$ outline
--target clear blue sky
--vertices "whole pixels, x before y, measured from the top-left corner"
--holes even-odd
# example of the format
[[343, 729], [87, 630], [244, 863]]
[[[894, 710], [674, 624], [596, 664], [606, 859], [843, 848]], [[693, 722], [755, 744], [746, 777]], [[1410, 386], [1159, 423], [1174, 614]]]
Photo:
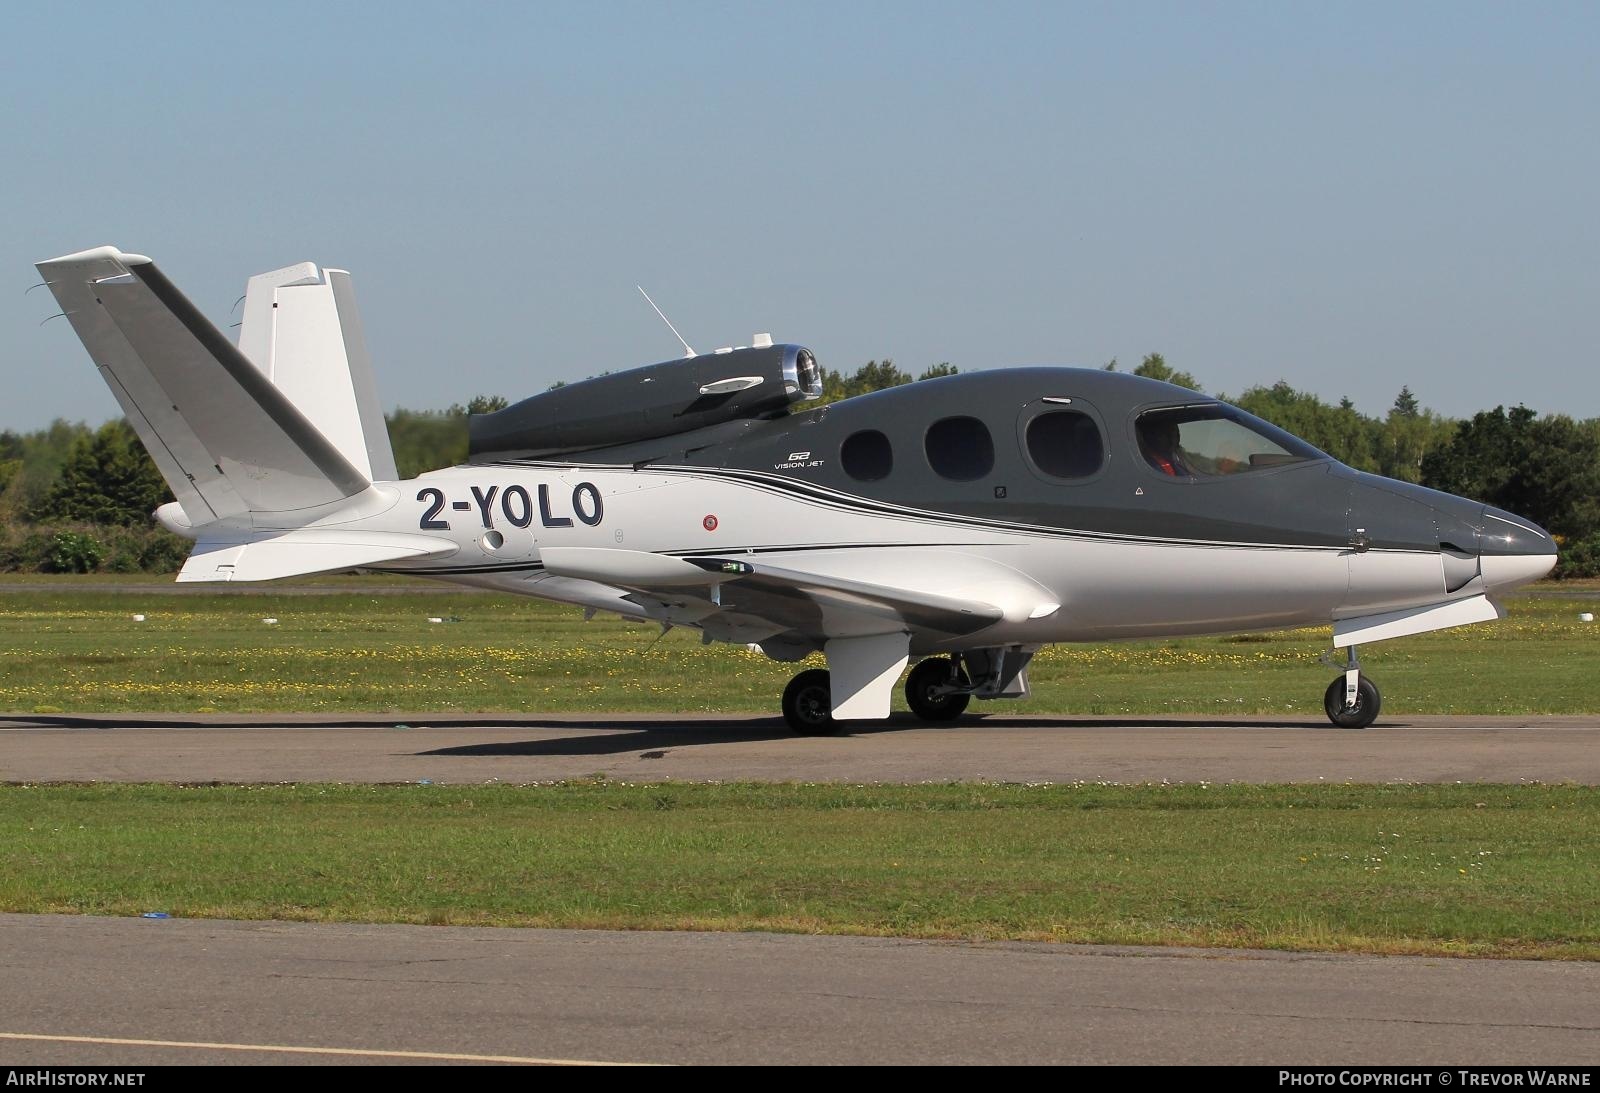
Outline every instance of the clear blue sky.
[[848, 370], [883, 356], [914, 372], [945, 359], [966, 370], [1022, 363], [1133, 364], [1152, 349], [1224, 393], [1278, 380], [1381, 413], [1407, 383], [1428, 407], [1456, 415], [1506, 402], [1597, 417], [1600, 403], [1600, 4], [1000, 3], [143, 4], [85, 2], [8, 6], [0, 52], [0, 377], [0, 427], [34, 428], [57, 416], [97, 421], [116, 413], [79, 344], [43, 289], [28, 295], [33, 261], [106, 242], [149, 255], [221, 326], [249, 274], [307, 259], [352, 270], [386, 406], [439, 407], [483, 391], [519, 399], [554, 382], [677, 356], [676, 343], [632, 288], [643, 283], [697, 349], [744, 343], [758, 330], [810, 346], [825, 365]]

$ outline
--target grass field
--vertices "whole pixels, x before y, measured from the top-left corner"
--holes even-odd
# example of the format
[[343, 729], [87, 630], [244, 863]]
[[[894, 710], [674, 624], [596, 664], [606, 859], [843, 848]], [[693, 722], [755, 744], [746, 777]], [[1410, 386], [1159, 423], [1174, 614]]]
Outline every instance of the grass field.
[[[985, 786], [630, 785], [588, 783], [550, 786], [0, 786], [0, 910], [14, 911], [583, 927], [761, 929], [959, 937], [1600, 959], [1600, 791], [1574, 786]], [[575, 609], [391, 580], [332, 578], [290, 588], [175, 594], [164, 585], [117, 578], [102, 581], [0, 581], [0, 708], [18, 711], [771, 711], [794, 666], [616, 619], [584, 623]], [[995, 708], [1046, 713], [1283, 713], [1317, 715], [1330, 670], [1316, 661], [1327, 632], [1306, 632], [1046, 649], [1035, 662], [1031, 702]], [[1507, 621], [1377, 645], [1363, 655], [1392, 713], [1600, 712], [1600, 627], [1578, 621], [1592, 589], [1549, 586], [1511, 602]]]
[[585, 783], [534, 787], [341, 786], [175, 787], [113, 785], [0, 788], [0, 909], [15, 911], [579, 927], [758, 929], [955, 937], [1577, 958], [1600, 958], [1600, 794], [1578, 787], [1417, 786], [1403, 787], [610, 785]]
[[[695, 634], [603, 618], [584, 624], [578, 610], [531, 600], [370, 578], [332, 578], [297, 588], [172, 595], [166, 585], [114, 578], [76, 582], [0, 579], [0, 710], [27, 712], [505, 711], [774, 712], [781, 689], [797, 668], [727, 645], [701, 646]], [[1111, 714], [1320, 713], [1321, 694], [1333, 672], [1317, 660], [1329, 633], [1309, 631], [1045, 649], [1033, 662], [1031, 701], [974, 707], [1009, 712]], [[1378, 644], [1363, 651], [1363, 665], [1383, 691], [1388, 713], [1584, 713], [1600, 711], [1600, 624], [1582, 624], [1577, 615], [1600, 604], [1559, 585], [1511, 601], [1506, 621]]]

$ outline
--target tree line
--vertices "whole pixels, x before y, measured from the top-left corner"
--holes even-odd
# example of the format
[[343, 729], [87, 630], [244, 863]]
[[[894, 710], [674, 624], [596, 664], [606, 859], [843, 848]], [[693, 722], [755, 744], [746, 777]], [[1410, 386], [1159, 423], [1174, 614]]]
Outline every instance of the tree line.
[[[1219, 397], [1297, 435], [1351, 467], [1481, 500], [1537, 521], [1556, 536], [1562, 553], [1557, 577], [1600, 576], [1600, 419], [1577, 420], [1562, 414], [1540, 415], [1523, 406], [1482, 411], [1465, 420], [1448, 419], [1422, 407], [1408, 386], [1382, 416], [1364, 415], [1345, 397], [1335, 404], [1281, 382]], [[95, 428], [59, 420], [34, 432], [0, 431], [0, 572], [175, 572], [187, 555], [189, 544], [155, 525], [149, 514], [172, 496], [128, 424], [119, 418]], [[406, 478], [466, 460], [468, 415], [502, 409], [508, 401], [498, 396], [480, 396], [440, 411], [397, 409], [385, 416], [399, 473]], [[957, 374], [951, 363], [936, 364], [915, 376], [886, 359], [870, 361], [852, 373], [824, 370], [822, 403], [895, 386]], [[1152, 352], [1131, 373], [1202, 391], [1199, 381]], [[1102, 367], [1120, 370], [1115, 359]]]

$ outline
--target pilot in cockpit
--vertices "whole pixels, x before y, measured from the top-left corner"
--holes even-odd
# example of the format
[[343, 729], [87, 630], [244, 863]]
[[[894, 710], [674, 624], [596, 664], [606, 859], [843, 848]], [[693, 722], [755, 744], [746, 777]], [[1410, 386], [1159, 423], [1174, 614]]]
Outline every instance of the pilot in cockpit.
[[1155, 416], [1140, 423], [1140, 437], [1145, 456], [1151, 466], [1167, 475], [1177, 477], [1188, 477], [1194, 473], [1180, 446], [1179, 424], [1169, 416]]

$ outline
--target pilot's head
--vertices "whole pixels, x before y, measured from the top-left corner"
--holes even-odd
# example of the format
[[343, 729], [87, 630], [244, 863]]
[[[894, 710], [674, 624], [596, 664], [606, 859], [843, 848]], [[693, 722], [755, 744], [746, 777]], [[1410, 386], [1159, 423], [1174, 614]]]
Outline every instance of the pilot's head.
[[1147, 446], [1152, 453], [1164, 455], [1174, 452], [1179, 444], [1179, 424], [1170, 416], [1159, 416], [1150, 420], [1144, 432]]

